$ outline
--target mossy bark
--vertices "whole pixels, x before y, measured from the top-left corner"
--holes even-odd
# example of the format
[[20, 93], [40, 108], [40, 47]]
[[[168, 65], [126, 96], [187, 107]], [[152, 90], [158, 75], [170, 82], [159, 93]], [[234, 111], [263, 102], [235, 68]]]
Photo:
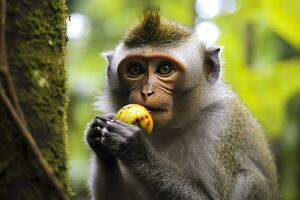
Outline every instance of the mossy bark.
[[[66, 6], [64, 0], [41, 1], [27, 0], [7, 0], [6, 11], [6, 41], [8, 60], [8, 64], [13, 77], [18, 97], [30, 130], [44, 156], [52, 167], [55, 173], [63, 185], [68, 191], [68, 186], [66, 142], [66, 113], [67, 97], [66, 74], [64, 66], [64, 60], [66, 40]], [[24, 140], [19, 130], [8, 111], [0, 100], [0, 199], [58, 199], [57, 195], [43, 172], [39, 166], [29, 147]]]

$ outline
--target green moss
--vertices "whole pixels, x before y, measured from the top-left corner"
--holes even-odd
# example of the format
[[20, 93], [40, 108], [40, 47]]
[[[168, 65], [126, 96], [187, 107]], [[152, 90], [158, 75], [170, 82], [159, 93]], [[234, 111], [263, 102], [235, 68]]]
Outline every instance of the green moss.
[[[34, 137], [46, 158], [54, 169], [55, 173], [68, 191], [68, 173], [66, 144], [67, 134], [66, 118], [67, 96], [67, 85], [66, 74], [64, 66], [64, 62], [66, 39], [66, 8], [65, 1], [61, 0], [48, 1], [16, 0], [17, 1], [7, 0], [7, 27], [6, 32], [7, 36], [8, 58], [9, 64], [16, 86], [18, 96], [30, 129]], [[44, 175], [37, 165], [36, 162], [26, 144], [23, 141], [21, 144], [22, 148], [17, 149], [18, 154], [15, 159], [8, 164], [5, 171], [3, 181], [0, 182], [0, 199], [7, 199], [11, 191], [15, 190], [16, 199], [45, 199], [57, 199], [57, 198]], [[1, 130], [0, 137], [3, 137], [3, 144], [7, 143], [13, 144], [15, 138], [23, 139], [20, 135], [19, 131], [2, 104], [0, 104], [0, 115], [5, 117], [0, 124]], [[17, 184], [28, 185], [28, 187], [21, 187]]]

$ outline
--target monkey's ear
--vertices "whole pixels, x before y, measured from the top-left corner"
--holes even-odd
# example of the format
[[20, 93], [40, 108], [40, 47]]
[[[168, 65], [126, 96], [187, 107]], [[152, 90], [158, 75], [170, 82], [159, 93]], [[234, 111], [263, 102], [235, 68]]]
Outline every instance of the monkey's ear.
[[107, 51], [109, 52], [105, 52], [101, 53], [101, 56], [105, 58], [109, 64], [111, 63], [113, 55], [114, 55], [114, 51]]
[[210, 47], [206, 49], [206, 53], [204, 63], [204, 70], [207, 81], [211, 84], [212, 84], [216, 83], [219, 77], [220, 71], [220, 61], [219, 57], [220, 49], [219, 47]]

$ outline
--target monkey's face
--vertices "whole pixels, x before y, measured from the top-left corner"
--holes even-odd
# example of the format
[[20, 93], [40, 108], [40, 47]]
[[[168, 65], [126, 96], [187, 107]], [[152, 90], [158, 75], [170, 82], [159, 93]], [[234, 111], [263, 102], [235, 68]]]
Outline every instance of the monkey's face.
[[118, 74], [121, 85], [128, 93], [128, 103], [136, 103], [145, 106], [150, 111], [156, 126], [161, 126], [167, 123], [172, 118], [173, 112], [173, 105], [174, 103], [173, 94], [176, 89], [176, 87], [182, 79], [185, 71], [185, 66], [173, 57], [164, 53], [151, 53], [147, 54], [134, 54], [126, 57], [118, 64]]

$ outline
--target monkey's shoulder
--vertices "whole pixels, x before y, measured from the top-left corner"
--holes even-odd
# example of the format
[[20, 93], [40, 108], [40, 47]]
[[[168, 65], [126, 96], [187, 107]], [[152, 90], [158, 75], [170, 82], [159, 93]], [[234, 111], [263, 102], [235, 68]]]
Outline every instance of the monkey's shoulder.
[[232, 112], [230, 114], [228, 126], [226, 128], [225, 133], [220, 139], [219, 146], [217, 154], [219, 158], [218, 160], [222, 165], [227, 173], [232, 173], [233, 175], [239, 171], [245, 170], [258, 171], [263, 174], [267, 178], [276, 186], [276, 168], [274, 164], [274, 160], [264, 132], [261, 126], [257, 120], [254, 116], [240, 99], [237, 98], [232, 101], [231, 108]]

